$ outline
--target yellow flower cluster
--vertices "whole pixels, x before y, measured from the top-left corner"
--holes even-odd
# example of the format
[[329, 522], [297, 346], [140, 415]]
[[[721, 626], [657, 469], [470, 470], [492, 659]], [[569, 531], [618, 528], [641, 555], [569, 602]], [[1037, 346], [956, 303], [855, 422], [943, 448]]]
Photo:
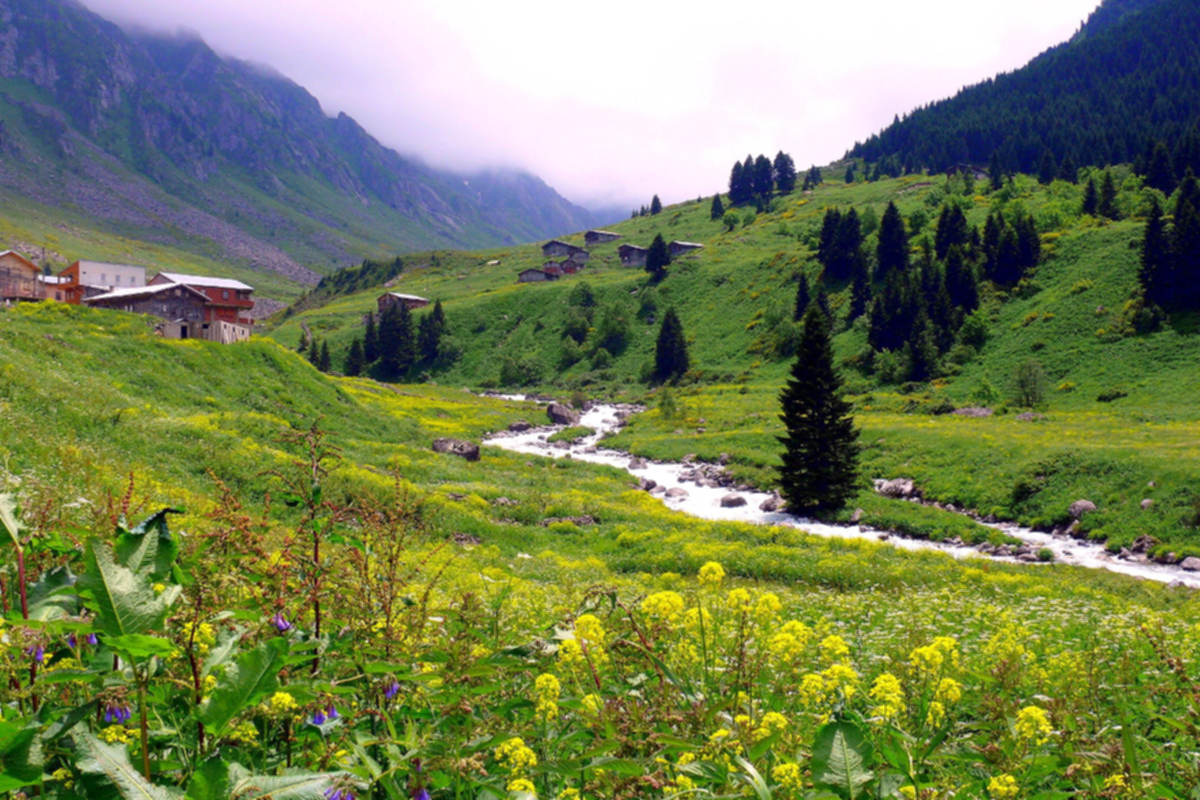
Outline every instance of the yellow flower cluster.
[[910, 653], [910, 663], [923, 678], [936, 678], [948, 664], [950, 668], [958, 669], [960, 658], [956, 639], [949, 637], [937, 637], [931, 645], [917, 648]]
[[673, 621], [683, 610], [685, 605], [682, 597], [674, 591], [662, 591], [650, 595], [644, 599], [641, 605], [641, 610], [649, 616], [666, 621]]
[[749, 591], [741, 587], [737, 587], [728, 592], [726, 598], [726, 602], [731, 611], [738, 613], [743, 613], [748, 611], [751, 605], [752, 599]]
[[786, 791], [800, 791], [803, 787], [803, 773], [801, 768], [797, 763], [787, 762], [778, 765], [773, 769], [771, 775], [773, 780], [782, 788]]
[[757, 601], [755, 609], [755, 616], [759, 623], [763, 625], [767, 625], [773, 622], [782, 608], [782, 604], [776, 595], [768, 592], [760, 595]]
[[1037, 706], [1029, 706], [1022, 709], [1018, 714], [1015, 725], [1018, 738], [1024, 741], [1031, 741], [1041, 745], [1048, 741], [1053, 729], [1045, 711]]
[[555, 720], [558, 716], [558, 701], [561, 690], [560, 682], [552, 674], [543, 674], [538, 676], [535, 682], [535, 717], [542, 722], [549, 722]]
[[893, 675], [889, 673], [883, 673], [874, 680], [869, 695], [879, 704], [872, 712], [874, 716], [883, 718], [885, 720], [891, 720], [903, 713], [906, 707], [903, 690], [899, 680]]
[[236, 744], [252, 744], [258, 741], [258, 731], [255, 725], [249, 720], [238, 725], [233, 731], [228, 734], [226, 738]]
[[181, 630], [180, 634], [182, 642], [186, 645], [189, 641], [193, 641], [196, 653], [200, 655], [206, 655], [210, 649], [216, 642], [215, 630], [211, 624], [204, 622], [195, 627], [191, 621], [186, 621], [181, 624]]
[[128, 744], [131, 740], [131, 732], [120, 724], [115, 724], [102, 729], [99, 733], [99, 738], [109, 744]]
[[778, 712], [767, 712], [763, 717], [758, 727], [753, 734], [754, 741], [762, 741], [777, 733], [782, 733], [788, 726], [788, 719]]
[[1005, 800], [1016, 797], [1020, 791], [1019, 786], [1014, 777], [1008, 774], [1004, 774], [991, 778], [988, 784], [988, 793], [996, 800]]
[[557, 800], [581, 800], [581, 795], [578, 789], [573, 788], [565, 788], [557, 795]]
[[575, 637], [589, 648], [599, 647], [603, 645], [605, 636], [605, 631], [601, 622], [597, 617], [591, 614], [584, 614], [577, 619], [575, 625]]
[[785, 623], [768, 641], [768, 650], [775, 664], [792, 664], [802, 656], [805, 651], [812, 634], [811, 629], [799, 621], [792, 620]]
[[939, 683], [935, 693], [935, 700], [942, 703], [956, 703], [961, 700], [962, 692], [962, 685], [955, 680], [950, 678], [943, 678]]
[[502, 767], [507, 770], [514, 776], [519, 775], [536, 766], [538, 762], [536, 755], [531, 749], [527, 747], [522, 738], [514, 737], [500, 744], [494, 751], [495, 757]]
[[826, 663], [831, 664], [848, 661], [850, 652], [849, 647], [843, 638], [837, 635], [831, 635], [824, 638], [820, 644], [820, 648], [822, 656]]
[[536, 796], [536, 789], [533, 783], [527, 779], [523, 778], [514, 778], [507, 783], [506, 788], [507, 792], [520, 793], [527, 793]]
[[702, 587], [716, 587], [722, 582], [726, 575], [726, 572], [720, 564], [716, 562], [708, 562], [701, 567], [698, 574], [698, 581]]
[[275, 692], [266, 703], [267, 714], [282, 716], [295, 711], [299, 710], [299, 705], [291, 694], [286, 692]]
[[581, 706], [584, 712], [592, 717], [599, 717], [603, 711], [604, 707], [604, 703], [602, 699], [599, 695], [593, 693], [584, 696], [581, 700]]
[[1126, 779], [1124, 775], [1118, 773], [1105, 777], [1103, 789], [1112, 796], [1122, 796], [1128, 793], [1129, 788]]

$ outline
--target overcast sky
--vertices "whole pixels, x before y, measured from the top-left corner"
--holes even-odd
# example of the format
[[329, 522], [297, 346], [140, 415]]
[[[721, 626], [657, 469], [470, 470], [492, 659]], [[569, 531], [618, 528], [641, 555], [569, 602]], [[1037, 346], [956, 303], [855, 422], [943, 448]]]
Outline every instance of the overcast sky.
[[270, 65], [309, 89], [331, 115], [344, 110], [385, 144], [437, 166], [466, 171], [490, 167], [516, 167], [536, 173], [574, 202], [591, 205], [646, 203], [654, 192], [668, 203], [723, 189], [734, 158], [786, 150], [802, 166], [836, 160], [852, 145], [912, 108], [1002, 71], [1010, 70], [1071, 35], [1099, 0], [908, 0], [791, 0], [771, 3], [656, 0], [336, 0], [84, 0], [91, 9], [115, 21], [168, 32], [191, 29], [224, 54]]

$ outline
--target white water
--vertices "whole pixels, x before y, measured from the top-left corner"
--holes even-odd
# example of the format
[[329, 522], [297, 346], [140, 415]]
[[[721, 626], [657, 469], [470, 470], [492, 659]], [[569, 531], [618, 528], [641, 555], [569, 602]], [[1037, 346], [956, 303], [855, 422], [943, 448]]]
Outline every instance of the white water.
[[[549, 443], [545, 439], [567, 426], [546, 424], [521, 433], [501, 432], [487, 438], [483, 443], [515, 452], [557, 458], [566, 457], [620, 468], [667, 489], [682, 488], [688, 493], [685, 497], [667, 498], [661, 491], [653, 494], [670, 508], [702, 518], [797, 527], [811, 534], [827, 537], [884, 540], [890, 545], [907, 550], [939, 550], [958, 558], [977, 557], [1016, 563], [1017, 558], [989, 556], [968, 545], [955, 545], [908, 538], [858, 525], [833, 525], [796, 517], [787, 513], [762, 511], [759, 506], [773, 495], [754, 491], [739, 491], [731, 486], [711, 487], [680, 481], [680, 476], [701, 465], [646, 460], [645, 465], [630, 469], [632, 456], [621, 451], [598, 447], [604, 435], [620, 428], [617, 411], [633, 413], [639, 409], [628, 406], [598, 405], [581, 415], [579, 425], [593, 429], [595, 433], [573, 444]], [[1115, 558], [1101, 545], [1006, 524], [991, 526], [1038, 549], [1047, 548], [1053, 552], [1055, 563], [1107, 570], [1134, 577], [1162, 582], [1174, 582], [1200, 589], [1200, 573], [1189, 573], [1175, 566]], [[731, 495], [743, 498], [747, 504], [737, 507], [722, 507], [721, 499]], [[521, 395], [504, 395], [502, 399], [525, 400]]]

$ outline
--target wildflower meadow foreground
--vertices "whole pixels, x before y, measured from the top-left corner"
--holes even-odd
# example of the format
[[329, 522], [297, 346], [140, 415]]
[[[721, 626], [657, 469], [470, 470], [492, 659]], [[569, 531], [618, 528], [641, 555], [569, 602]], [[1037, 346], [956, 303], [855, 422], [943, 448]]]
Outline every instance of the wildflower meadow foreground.
[[434, 534], [408, 493], [334, 501], [322, 497], [320, 440], [312, 441], [312, 460], [277, 474], [276, 493], [296, 514], [286, 526], [243, 508], [230, 492], [187, 536], [171, 529], [171, 508], [130, 527], [116, 505], [111, 529], [38, 534], [6, 495], [0, 509], [8, 533], [2, 739], [3, 788], [16, 796], [190, 798], [617, 798], [662, 797], [848, 798], [1187, 797], [1197, 778], [1194, 607], [1183, 592], [1119, 596], [1082, 583], [1042, 581], [1037, 570], [993, 572], [988, 564], [946, 564], [936, 583], [849, 589], [741, 580], [712, 560], [692, 575], [611, 570], [597, 557], [570, 559], [552, 552], [508, 558], [494, 547], [453, 544]]

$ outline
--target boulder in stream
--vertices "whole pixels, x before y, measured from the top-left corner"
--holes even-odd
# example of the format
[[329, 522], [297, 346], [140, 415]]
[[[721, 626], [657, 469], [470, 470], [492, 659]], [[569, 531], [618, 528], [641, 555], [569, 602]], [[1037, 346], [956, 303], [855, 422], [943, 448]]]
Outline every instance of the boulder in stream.
[[688, 492], [681, 488], [675, 487], [665, 491], [665, 497], [672, 498], [685, 498], [689, 496]]
[[550, 404], [547, 408], [547, 414], [549, 418], [554, 424], [565, 425], [576, 425], [579, 420], [579, 414], [568, 406], [556, 402]]
[[1182, 569], [1191, 572], [1200, 571], [1200, 558], [1189, 556], [1182, 561], [1180, 565]]
[[480, 445], [471, 442], [448, 438], [441, 438], [433, 441], [432, 448], [434, 452], [455, 455], [463, 458], [469, 461], [476, 462], [480, 460]]
[[746, 499], [740, 495], [734, 494], [730, 494], [722, 497], [720, 501], [721, 508], [730, 508], [741, 507], [747, 505]]
[[759, 510], [770, 513], [780, 511], [784, 505], [783, 499], [777, 491], [760, 504]]
[[527, 431], [532, 429], [533, 425], [526, 421], [520, 420], [510, 424], [508, 428], [509, 431], [518, 433]]

